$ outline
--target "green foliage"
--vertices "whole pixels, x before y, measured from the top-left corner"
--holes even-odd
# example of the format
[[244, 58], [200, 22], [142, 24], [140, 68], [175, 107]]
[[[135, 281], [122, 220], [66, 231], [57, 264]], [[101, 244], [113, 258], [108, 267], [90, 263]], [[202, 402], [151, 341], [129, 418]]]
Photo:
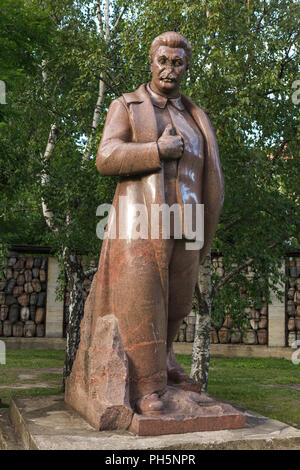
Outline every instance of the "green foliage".
[[[131, 91], [151, 78], [148, 58], [150, 45], [155, 36], [166, 30], [175, 30], [186, 36], [193, 46], [192, 59], [182, 91], [208, 112], [216, 129], [226, 186], [226, 198], [213, 249], [223, 254], [225, 274], [252, 257], [255, 276], [250, 280], [243, 269], [215, 292], [215, 319], [229, 310], [238, 325], [243, 323], [243, 306], [253, 307], [261, 301], [262, 294], [268, 299], [269, 287], [277, 285], [279, 261], [289, 246], [299, 245], [299, 149], [298, 106], [291, 101], [293, 81], [299, 78], [299, 52], [295, 46], [298, 38], [299, 6], [295, 0], [254, 0], [250, 1], [198, 0], [146, 0], [126, 2], [127, 9], [108, 45], [98, 33], [96, 3], [83, 0], [60, 2], [56, 0], [1, 1], [2, 11], [0, 40], [4, 47], [0, 53], [0, 62], [8, 89], [8, 104], [2, 107], [0, 162], [0, 240], [4, 243], [16, 242], [50, 244], [59, 252], [65, 247], [97, 255], [101, 243], [96, 236], [96, 209], [99, 204], [112, 201], [116, 178], [99, 177], [95, 168], [95, 157], [109, 103], [121, 93]], [[83, 162], [82, 153], [91, 130], [92, 117], [98, 93], [99, 77], [106, 83], [106, 95], [90, 159]], [[45, 150], [50, 128], [54, 122], [58, 128], [58, 142], [50, 161], [41, 158]], [[57, 231], [49, 230], [42, 215], [41, 197], [53, 213]], [[111, 1], [110, 22], [112, 27], [125, 1]], [[45, 171], [49, 178], [48, 184], [41, 186], [40, 176]], [[248, 290], [247, 301], [242, 297], [242, 288]], [[215, 289], [220, 280], [214, 275]], [[105, 2], [100, 2], [103, 15]], [[46, 78], [42, 76], [42, 62]]]
[[[252, 307], [261, 302], [262, 295], [268, 299], [270, 285], [274, 288], [280, 277], [278, 270], [285, 252], [291, 246], [299, 246], [300, 213], [299, 208], [299, 187], [300, 171], [298, 150], [299, 146], [298, 107], [291, 100], [293, 81], [299, 78], [299, 51], [296, 47], [298, 35], [299, 5], [294, 1], [251, 1], [249, 11], [247, 2], [238, 0], [230, 2], [214, 0], [204, 2], [172, 0], [167, 2], [145, 0], [135, 4], [122, 34], [122, 54], [133, 89], [140, 83], [148, 79], [147, 56], [152, 39], [163, 31], [174, 29], [187, 37], [193, 47], [192, 59], [183, 90], [188, 95], [199, 105], [207, 110], [216, 129], [225, 180], [226, 195], [225, 202], [213, 249], [222, 254], [225, 274], [230, 273], [234, 267], [243, 265], [248, 258], [253, 258], [252, 268], [256, 275], [251, 279], [247, 278], [247, 269], [240, 272], [216, 292], [214, 315], [216, 321], [227, 310], [235, 320], [235, 326], [241, 326], [245, 318], [243, 307]], [[125, 38], [130, 30], [133, 39], [127, 43]], [[213, 279], [215, 288], [220, 280], [215, 274]], [[247, 291], [247, 299], [243, 298], [241, 288]], [[287, 159], [281, 157], [295, 157]]]
[[[111, 202], [116, 182], [114, 178], [104, 179], [97, 175], [94, 157], [83, 164], [82, 157], [85, 136], [90, 134], [93, 111], [96, 102], [101, 60], [103, 49], [99, 41], [95, 19], [95, 7], [88, 2], [76, 2], [34, 1], [20, 1], [15, 5], [11, 0], [3, 6], [5, 23], [14, 23], [12, 40], [7, 42], [11, 48], [9, 52], [11, 59], [7, 67], [9, 74], [3, 75], [7, 82], [7, 105], [1, 106], [5, 111], [2, 116], [0, 162], [1, 175], [0, 228], [2, 246], [12, 243], [49, 244], [58, 252], [63, 247], [89, 252], [99, 252], [100, 242], [96, 237], [96, 208], [102, 202]], [[50, 162], [41, 158], [45, 150], [50, 128], [54, 121], [58, 128], [58, 143]], [[42, 198], [53, 213], [56, 231], [49, 230], [43, 217], [41, 202]], [[15, 62], [21, 66], [23, 56], [28, 58], [22, 71], [21, 82], [15, 79], [14, 71]], [[49, 183], [41, 186], [41, 175], [47, 173]], [[30, 23], [28, 37], [25, 20]], [[2, 37], [7, 38], [8, 32], [4, 28]], [[102, 128], [105, 120], [104, 113], [101, 120]], [[70, 216], [70, 223], [66, 224], [66, 216]], [[24, 28], [19, 25], [18, 21], [24, 22]]]
[[41, 243], [44, 229], [44, 223], [40, 208], [40, 203], [36, 197], [35, 170], [32, 160], [32, 149], [29, 143], [35, 130], [32, 121], [26, 117], [26, 105], [28, 98], [30, 83], [37, 69], [40, 54], [48, 48], [48, 42], [51, 35], [51, 23], [47, 14], [37, 8], [30, 2], [22, 0], [1, 0], [0, 35], [0, 79], [6, 83], [6, 105], [0, 105], [0, 194], [0, 249], [3, 253], [8, 245], [12, 243]]

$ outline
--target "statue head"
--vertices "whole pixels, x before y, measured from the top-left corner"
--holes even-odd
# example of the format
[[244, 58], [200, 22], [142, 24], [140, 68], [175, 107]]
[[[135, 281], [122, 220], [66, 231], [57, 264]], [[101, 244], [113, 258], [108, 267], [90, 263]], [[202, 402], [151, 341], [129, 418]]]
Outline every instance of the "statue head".
[[191, 53], [191, 46], [187, 40], [181, 35], [175, 32], [170, 31], [162, 34], [155, 38], [151, 45], [149, 58], [150, 62], [152, 75], [151, 88], [156, 92], [163, 95], [172, 96], [178, 96], [180, 84], [189, 65]]

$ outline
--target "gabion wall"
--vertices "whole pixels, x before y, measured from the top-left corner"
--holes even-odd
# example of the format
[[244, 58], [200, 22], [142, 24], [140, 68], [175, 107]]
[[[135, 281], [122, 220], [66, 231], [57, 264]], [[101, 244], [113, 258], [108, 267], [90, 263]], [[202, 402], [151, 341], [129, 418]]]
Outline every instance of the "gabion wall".
[[287, 341], [287, 345], [291, 347], [296, 340], [300, 340], [300, 256], [292, 256], [287, 260], [286, 267], [286, 273], [288, 277], [288, 281], [286, 287], [286, 319]]
[[47, 268], [48, 260], [46, 257], [30, 256], [25, 256], [12, 252], [7, 256], [7, 265], [2, 271], [0, 279], [0, 337], [35, 337], [45, 337], [46, 300], [47, 280]]
[[[249, 316], [249, 325], [243, 336], [241, 331], [232, 328], [232, 320], [230, 315], [226, 315], [222, 326], [219, 330], [212, 327], [211, 329], [210, 342], [213, 344], [229, 344], [239, 344], [241, 343], [251, 345], [259, 344], [265, 346], [268, 342], [268, 309], [267, 305], [263, 305], [260, 309], [252, 309], [247, 312]], [[195, 334], [196, 313], [192, 311], [181, 324], [178, 336], [174, 341], [185, 342], [193, 342]], [[223, 260], [221, 256], [212, 258], [212, 267], [220, 277], [224, 276]], [[248, 270], [248, 275], [253, 276], [250, 267]]]

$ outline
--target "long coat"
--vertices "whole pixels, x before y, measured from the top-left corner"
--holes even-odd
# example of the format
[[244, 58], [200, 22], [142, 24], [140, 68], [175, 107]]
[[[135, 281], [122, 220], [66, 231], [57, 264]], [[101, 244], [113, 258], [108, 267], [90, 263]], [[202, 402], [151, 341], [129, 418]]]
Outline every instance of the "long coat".
[[[109, 109], [103, 135], [97, 155], [97, 167], [103, 175], [120, 175], [113, 203], [115, 211], [111, 211], [107, 226], [107, 237], [103, 241], [98, 271], [94, 277], [89, 296], [85, 304], [85, 311], [81, 326], [81, 339], [71, 374], [67, 379], [65, 400], [82, 414], [96, 429], [126, 429], [130, 423], [132, 415], [131, 408], [138, 397], [164, 389], [167, 383], [166, 360], [166, 345], [168, 314], [168, 283], [169, 269], [167, 260], [168, 242], [161, 237], [157, 239], [133, 239], [131, 235], [136, 226], [132, 211], [134, 204], [146, 204], [149, 215], [151, 203], [164, 204], [164, 170], [159, 157], [157, 142], [158, 134], [153, 106], [144, 84], [136, 92], [126, 94], [112, 103]], [[201, 171], [191, 183], [190, 191], [194, 191], [193, 184], [202, 186], [202, 198], [199, 202], [205, 205], [204, 229], [205, 237], [204, 245], [200, 253], [200, 262], [203, 260], [213, 238], [222, 206], [224, 194], [223, 181], [215, 135], [206, 113], [182, 94], [182, 103], [194, 119], [204, 137], [204, 165], [200, 165]], [[183, 156], [178, 163], [177, 190], [177, 199], [184, 203], [181, 193], [181, 179], [189, 169]], [[114, 227], [118, 225], [120, 214], [125, 220], [127, 239], [111, 238]], [[119, 196], [127, 196], [126, 204], [122, 209], [119, 204]], [[187, 315], [189, 306], [184, 299], [183, 306]]]
[[[111, 211], [108, 221], [106, 237], [103, 242], [95, 288], [94, 310], [92, 322], [94, 325], [99, 315], [115, 314], [120, 324], [121, 337], [132, 369], [131, 397], [141, 396], [163, 387], [166, 382], [166, 321], [168, 309], [168, 274], [166, 240], [162, 239], [135, 240], [131, 239], [134, 222], [132, 216], [132, 205], [145, 204], [150, 215], [150, 204], [161, 204], [165, 202], [164, 191], [164, 172], [157, 146], [158, 135], [153, 105], [144, 84], [134, 92], [125, 94], [111, 103], [97, 155], [97, 168], [102, 175], [118, 175], [120, 180], [117, 186], [113, 204], [115, 211]], [[208, 117], [205, 112], [182, 94], [182, 103], [193, 118], [204, 136], [204, 166], [201, 173], [192, 184], [202, 186], [202, 199], [200, 203], [204, 204], [204, 245], [200, 253], [201, 264], [209, 248], [214, 235], [223, 203], [224, 187], [215, 133]], [[118, 226], [120, 213], [119, 196], [127, 196], [126, 205], [122, 209], [122, 216], [126, 223], [127, 240], [111, 239], [112, 231]], [[178, 163], [177, 194], [181, 193], [181, 177], [189, 170], [182, 159]], [[135, 344], [141, 344], [140, 350]], [[149, 362], [149, 355], [153, 359]]]
[[[132, 204], [146, 204], [150, 215], [151, 204], [161, 204], [165, 202], [164, 189], [164, 170], [159, 158], [157, 143], [158, 137], [156, 122], [153, 106], [144, 83], [134, 92], [125, 94], [120, 98], [112, 102], [109, 109], [103, 134], [97, 154], [97, 168], [102, 175], [116, 175], [120, 176], [113, 203], [116, 213], [111, 214], [108, 225], [108, 237], [113, 226], [119, 227], [119, 196], [127, 196], [127, 204], [125, 208], [126, 213], [121, 215], [127, 220], [126, 230], [129, 240], [131, 232], [130, 217]], [[204, 243], [200, 255], [200, 263], [203, 261], [213, 239], [224, 200], [224, 185], [215, 133], [211, 123], [206, 113], [185, 96], [181, 95], [182, 102], [197, 124], [204, 137], [204, 170], [202, 175], [192, 183], [196, 185], [202, 185], [202, 200], [198, 202], [204, 204]], [[181, 195], [181, 179], [189, 169], [185, 167], [184, 160], [180, 160], [178, 165], [177, 194]], [[158, 253], [157, 262], [159, 267], [161, 254], [164, 250], [164, 240], [160, 239], [154, 246]], [[102, 262], [105, 255], [107, 244], [105, 240], [102, 249]], [[193, 186], [189, 190], [193, 193]], [[177, 199], [182, 202], [182, 197]]]

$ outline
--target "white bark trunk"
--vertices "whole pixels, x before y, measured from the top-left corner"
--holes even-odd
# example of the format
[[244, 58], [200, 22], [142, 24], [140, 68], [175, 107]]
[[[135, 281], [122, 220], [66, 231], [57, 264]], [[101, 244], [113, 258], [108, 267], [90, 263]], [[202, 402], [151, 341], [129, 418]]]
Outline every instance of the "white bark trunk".
[[99, 83], [99, 90], [96, 104], [93, 115], [92, 126], [91, 134], [90, 134], [86, 148], [83, 155], [83, 161], [87, 160], [90, 157], [95, 136], [96, 132], [100, 119], [102, 108], [104, 101], [106, 88], [104, 83], [100, 78]]
[[[45, 154], [41, 154], [41, 159], [43, 163], [50, 159], [54, 151], [56, 145], [58, 129], [57, 124], [53, 123], [50, 128], [48, 139], [44, 153]], [[48, 226], [53, 230], [55, 230], [53, 223], [53, 214], [48, 208], [43, 198], [42, 199], [42, 209], [45, 220]], [[46, 84], [48, 77], [47, 68], [47, 64], [46, 60], [42, 60], [42, 62], [40, 66], [41, 70], [43, 83], [44, 87], [44, 93], [45, 99], [47, 96], [47, 88]], [[41, 175], [41, 185], [44, 186], [49, 183], [49, 177], [43, 168]]]
[[211, 297], [212, 290], [211, 281], [211, 253], [210, 250], [201, 266], [200, 264], [199, 277], [196, 289], [196, 293], [198, 304], [198, 310], [196, 318], [195, 337], [193, 346], [191, 376], [196, 381], [202, 383], [202, 391], [206, 392], [207, 388], [210, 357], [210, 339], [211, 317], [212, 300]]
[[[54, 151], [56, 145], [58, 128], [57, 128], [56, 124], [52, 124], [50, 130], [46, 148], [44, 153], [41, 157], [42, 161], [46, 162], [52, 155]], [[42, 209], [45, 220], [47, 224], [51, 229], [55, 230], [53, 223], [53, 214], [48, 208], [43, 198], [42, 199]], [[44, 186], [49, 182], [49, 177], [47, 173], [43, 169], [41, 173], [41, 185]]]
[[[102, 109], [105, 97], [106, 87], [104, 82], [100, 77], [99, 83], [97, 100], [93, 115], [92, 126], [91, 132], [89, 136], [87, 144], [83, 154], [83, 161], [88, 160], [91, 154], [94, 141], [96, 133], [100, 119]], [[123, 15], [126, 10], [126, 6], [123, 6], [120, 11], [119, 15], [116, 21], [111, 30], [110, 31], [109, 21], [110, 17], [109, 14], [110, 4], [110, 0], [106, 0], [105, 4], [104, 23], [104, 31], [103, 28], [103, 24], [101, 14], [100, 1], [96, 0], [97, 10], [97, 15], [99, 24], [100, 34], [104, 36], [104, 40], [107, 47], [108, 47], [113, 34], [116, 30], [121, 19]]]
[[84, 278], [84, 274], [82, 266], [75, 253], [73, 252], [69, 252], [65, 248], [64, 253], [63, 260], [68, 282], [70, 285], [70, 296], [69, 315], [67, 329], [67, 335], [66, 354], [63, 375], [63, 389], [64, 387], [66, 377], [70, 374], [80, 340], [80, 324], [83, 317], [84, 309], [84, 288], [83, 284]]

